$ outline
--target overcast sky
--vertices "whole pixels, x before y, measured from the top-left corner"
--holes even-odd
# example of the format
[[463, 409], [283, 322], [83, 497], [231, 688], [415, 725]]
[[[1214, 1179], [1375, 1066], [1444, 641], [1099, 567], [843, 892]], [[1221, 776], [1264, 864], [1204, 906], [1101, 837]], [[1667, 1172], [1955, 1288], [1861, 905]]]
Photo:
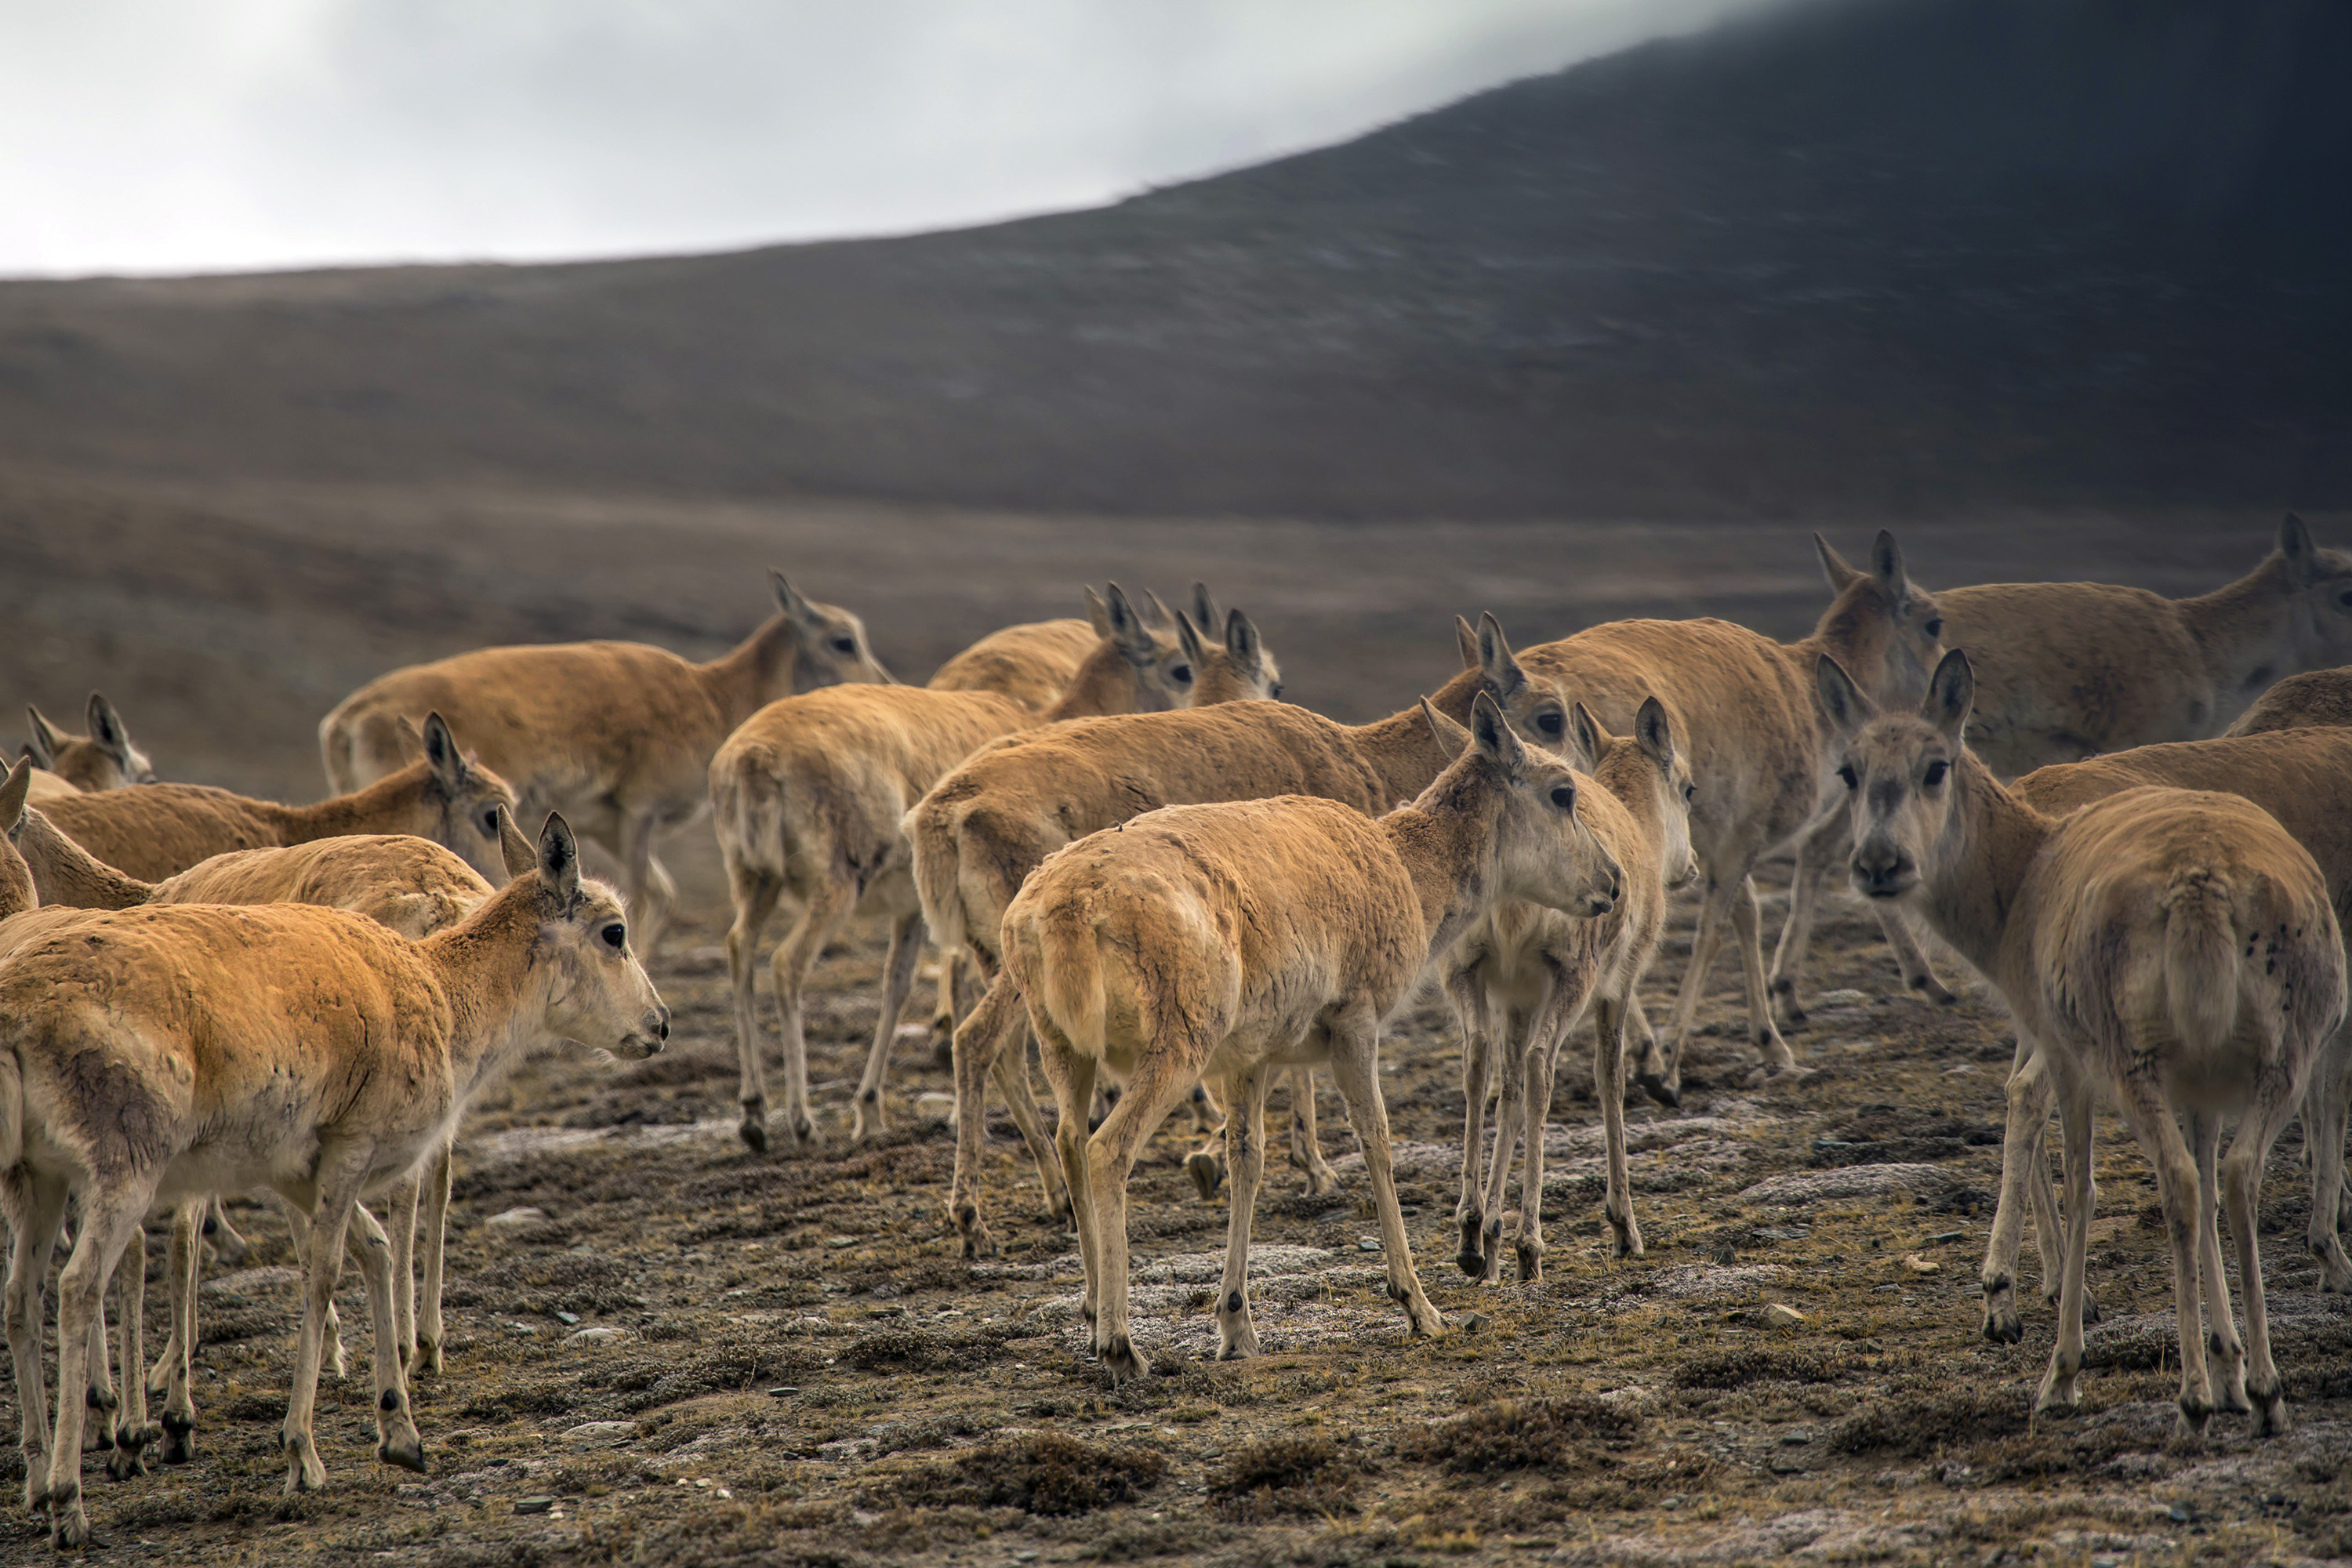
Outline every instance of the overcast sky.
[[354, 261], [554, 258], [720, 248], [779, 240], [915, 230], [1109, 201], [1145, 187], [1334, 141], [1482, 88], [1696, 25], [1735, 8], [1740, 0], [0, 0], [0, 275], [216, 270]]

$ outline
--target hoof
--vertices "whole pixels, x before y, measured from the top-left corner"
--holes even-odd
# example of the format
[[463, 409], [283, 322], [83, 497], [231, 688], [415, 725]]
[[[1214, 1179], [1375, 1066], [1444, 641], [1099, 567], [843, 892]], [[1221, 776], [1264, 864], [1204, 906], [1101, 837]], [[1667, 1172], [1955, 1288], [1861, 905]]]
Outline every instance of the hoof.
[[975, 1219], [969, 1226], [960, 1226], [961, 1258], [967, 1261], [997, 1256], [999, 1248], [991, 1233]]
[[422, 1475], [428, 1472], [419, 1438], [413, 1437], [398, 1442], [386, 1441], [379, 1444], [376, 1453], [380, 1461]]
[[2082, 1322], [2086, 1327], [2098, 1323], [2102, 1321], [2102, 1310], [2095, 1297], [2086, 1290], [2083, 1298]]
[[1188, 1154], [1183, 1163], [1183, 1167], [1203, 1202], [1213, 1200], [1223, 1184], [1224, 1173], [1222, 1163], [1212, 1152], [1202, 1150]]
[[1459, 1243], [1455, 1262], [1464, 1274], [1475, 1280], [1484, 1278], [1487, 1261], [1485, 1247], [1485, 1222], [1478, 1213], [1472, 1211], [1462, 1215], [1458, 1219]]
[[934, 1066], [941, 1070], [951, 1070], [953, 1064], [953, 1028], [951, 1024], [942, 1020], [934, 1020], [932, 1025], [931, 1049]]
[[1523, 1285], [1540, 1284], [1543, 1269], [1543, 1249], [1525, 1241], [1515, 1244], [1519, 1282]]
[[1102, 1354], [1102, 1361], [1115, 1386], [1149, 1377], [1149, 1369], [1129, 1341], [1123, 1337], [1115, 1341]]
[[141, 1447], [128, 1444], [119, 1444], [107, 1461], [106, 1470], [110, 1479], [118, 1483], [127, 1481], [148, 1473], [148, 1467]]
[[1672, 1109], [1679, 1109], [1682, 1101], [1678, 1084], [1669, 1084], [1663, 1076], [1644, 1072], [1637, 1075], [1637, 1080], [1642, 1089], [1655, 1103]]
[[1946, 987], [1931, 973], [1924, 973], [1910, 979], [1907, 983], [1910, 989], [1920, 994], [1925, 999], [1940, 1006], [1951, 1006], [1958, 999], [1956, 994]]
[[1996, 1344], [2015, 1345], [2022, 1341], [2021, 1318], [2013, 1307], [1987, 1311], [1981, 1329], [1982, 1335], [1989, 1342]]
[[2267, 1438], [2284, 1435], [2290, 1427], [2281, 1390], [2273, 1390], [2265, 1394], [2256, 1394], [2251, 1434], [2257, 1437]]
[[192, 1439], [193, 1422], [166, 1414], [163, 1422], [163, 1432], [159, 1456], [163, 1463], [169, 1465], [181, 1465], [192, 1462], [195, 1456]]
[[415, 1369], [419, 1373], [439, 1374], [444, 1369], [444, 1352], [441, 1341], [420, 1339]]
[[746, 1102], [741, 1122], [739, 1128], [739, 1135], [750, 1151], [755, 1153], [766, 1153], [769, 1146], [765, 1106]]

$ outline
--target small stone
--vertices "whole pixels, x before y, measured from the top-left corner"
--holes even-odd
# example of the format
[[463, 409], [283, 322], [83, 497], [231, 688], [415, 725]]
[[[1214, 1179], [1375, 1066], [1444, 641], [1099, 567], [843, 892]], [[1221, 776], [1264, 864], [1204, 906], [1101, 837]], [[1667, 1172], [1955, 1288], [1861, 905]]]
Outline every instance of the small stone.
[[1966, 1240], [1966, 1231], [1954, 1230], [1929, 1236], [1925, 1238], [1924, 1245], [1941, 1245]]
[[839, 1248], [853, 1247], [857, 1245], [858, 1238], [851, 1236], [835, 1236], [825, 1238], [825, 1245], [831, 1247]]
[[1918, 1254], [1915, 1253], [1905, 1256], [1902, 1261], [1904, 1268], [1914, 1274], [1922, 1276], [1937, 1274], [1940, 1271], [1940, 1264], [1927, 1259]]
[[520, 1515], [549, 1513], [553, 1509], [558, 1500], [552, 1496], [543, 1495], [535, 1495], [518, 1499], [513, 1505], [513, 1513]]
[[582, 1321], [578, 1315], [565, 1310], [557, 1310], [551, 1314], [562, 1323], [568, 1327], [578, 1325]]
[[708, 1489], [713, 1487], [714, 1483], [707, 1479], [697, 1479], [693, 1484], [697, 1489]]
[[637, 1434], [635, 1423], [632, 1421], [605, 1420], [584, 1423], [565, 1431], [562, 1435], [566, 1441], [577, 1447], [604, 1446], [634, 1440]]
[[1486, 1315], [1474, 1311], [1466, 1316], [1462, 1324], [1463, 1331], [1475, 1333], [1483, 1330], [1488, 1326], [1490, 1321]]
[[956, 1096], [940, 1091], [930, 1091], [918, 1096], [913, 1104], [913, 1114], [919, 1120], [949, 1121], [953, 1119], [957, 1106]]
[[713, 1494], [715, 1498], [724, 1500], [732, 1498], [731, 1490], [725, 1488], [718, 1488]]
[[1765, 1308], [1761, 1319], [1767, 1327], [1790, 1329], [1803, 1325], [1808, 1320], [1804, 1314], [1782, 1303], [1771, 1303]]
[[539, 1331], [532, 1325], [510, 1321], [503, 1326], [511, 1334], [523, 1337], [534, 1336]]
[[1780, 1437], [1780, 1445], [1787, 1447], [1804, 1447], [1811, 1441], [1811, 1434], [1808, 1431], [1801, 1429], [1784, 1433]]
[[1375, 1237], [1360, 1237], [1357, 1245], [1361, 1251], [1370, 1252], [1378, 1252], [1381, 1250], [1381, 1243]]
[[779, 1399], [789, 1398], [797, 1395], [800, 1391], [797, 1386], [788, 1385], [780, 1385], [767, 1390], [769, 1397]]
[[569, 1342], [586, 1344], [599, 1344], [617, 1342], [626, 1338], [625, 1331], [608, 1325], [596, 1325], [579, 1329], [568, 1336]]
[[2168, 1518], [2172, 1523], [2184, 1524], [2193, 1521], [2193, 1512], [2188, 1506], [2179, 1503], [2174, 1503], [2168, 1509]]
[[486, 1227], [494, 1228], [518, 1227], [544, 1222], [549, 1217], [543, 1209], [533, 1206], [521, 1206], [504, 1211], [484, 1221]]
[[1862, 1005], [1867, 1004], [1870, 999], [1867, 994], [1860, 990], [1848, 988], [1825, 991], [1820, 994], [1815, 1002], [1815, 1007], [1828, 1008]]

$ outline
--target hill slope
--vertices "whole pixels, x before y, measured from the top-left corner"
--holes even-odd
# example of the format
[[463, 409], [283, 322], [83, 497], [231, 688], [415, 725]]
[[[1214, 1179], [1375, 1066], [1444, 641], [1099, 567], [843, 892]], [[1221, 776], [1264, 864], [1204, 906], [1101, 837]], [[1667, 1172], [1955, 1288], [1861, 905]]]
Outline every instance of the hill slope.
[[10, 456], [68, 467], [202, 477], [504, 479], [741, 495], [831, 494], [1041, 508], [1310, 515], [1745, 515], [2021, 504], [2341, 504], [2352, 491], [2352, 310], [2339, 279], [2352, 229], [2352, 10], [2329, 0], [1832, 0], [1515, 84], [1346, 144], [1085, 213], [913, 238], [583, 266], [404, 268], [194, 280], [0, 284], [0, 443]]

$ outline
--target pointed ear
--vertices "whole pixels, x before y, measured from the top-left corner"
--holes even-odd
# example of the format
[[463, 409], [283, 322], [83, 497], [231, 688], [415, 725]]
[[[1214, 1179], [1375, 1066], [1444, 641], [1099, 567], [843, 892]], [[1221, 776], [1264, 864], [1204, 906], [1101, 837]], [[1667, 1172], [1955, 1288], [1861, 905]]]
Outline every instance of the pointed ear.
[[1527, 678], [1512, 653], [1497, 619], [1490, 613], [1482, 613], [1477, 638], [1481, 667], [1486, 678], [1487, 690], [1498, 698], [1508, 698], [1527, 685]]
[[1148, 662], [1156, 652], [1151, 634], [1126, 594], [1115, 582], [1108, 585], [1107, 608], [1110, 637], [1130, 661], [1139, 666]]
[[1433, 708], [1424, 696], [1419, 703], [1433, 739], [1442, 754], [1450, 759], [1457, 757], [1471, 742], [1470, 731]]
[[1860, 578], [1862, 574], [1849, 563], [1830, 545], [1822, 535], [1817, 532], [1812, 535], [1821, 566], [1833, 595], [1842, 594], [1849, 584]]
[[534, 858], [543, 895], [555, 900], [559, 908], [568, 911], [578, 896], [580, 881], [580, 857], [573, 832], [560, 813], [551, 813], [542, 829]]
[[2287, 513], [2282, 521], [2277, 546], [2288, 562], [2294, 580], [2299, 586], [2308, 586], [2316, 583], [2320, 576], [2317, 550], [2306, 524], [2296, 513]]
[[29, 755], [37, 766], [54, 772], [56, 754], [68, 737], [47, 719], [36, 707], [28, 704], [26, 710], [30, 728]]
[[1229, 612], [1225, 623], [1225, 647], [1236, 668], [1247, 675], [1255, 676], [1262, 669], [1264, 647], [1258, 631], [1246, 615], [1236, 608]]
[[114, 708], [100, 693], [93, 691], [88, 700], [87, 714], [90, 737], [128, 767], [131, 746], [126, 729]]
[[1671, 724], [1662, 704], [1654, 695], [1645, 698], [1635, 716], [1634, 735], [1638, 744], [1662, 769], [1670, 772], [1675, 760], [1675, 746]]
[[1824, 708], [1836, 729], [1843, 735], [1855, 734], [1875, 716], [1875, 706], [1859, 689], [1843, 667], [1832, 657], [1822, 653], [1817, 662], [1817, 689]]
[[1457, 614], [1454, 619], [1458, 652], [1464, 670], [1481, 668], [1476, 632], [1465, 618]]
[[0, 783], [0, 834], [13, 836], [21, 824], [29, 793], [35, 763], [29, 756], [19, 760], [8, 773], [5, 783]]
[[1225, 617], [1205, 584], [1197, 581], [1192, 585], [1192, 611], [1196, 626], [1206, 632], [1213, 630], [1224, 623]]
[[506, 807], [501, 804], [494, 808], [498, 823], [500, 853], [509, 881], [530, 873], [538, 868], [539, 856], [530, 840], [521, 831]]
[[774, 598], [780, 609], [797, 622], [806, 622], [815, 619], [814, 607], [793, 586], [780, 570], [771, 567], [770, 573]]
[[1901, 552], [1890, 531], [1881, 529], [1874, 541], [1872, 562], [1874, 574], [1893, 612], [1899, 616], [1906, 601], [1907, 582]]
[[1575, 749], [1581, 755], [1576, 759], [1580, 771], [1590, 773], [1599, 764], [1611, 737], [1580, 700], [1571, 705], [1569, 716], [1569, 734]]
[[1190, 663], [1197, 678], [1202, 667], [1205, 652], [1203, 641], [1187, 613], [1180, 611], [1175, 616], [1178, 643], [1183, 656]]
[[1102, 598], [1091, 585], [1085, 585], [1084, 592], [1087, 619], [1097, 637], [1107, 639], [1110, 635], [1108, 609]]
[[1143, 591], [1143, 604], [1137, 608], [1145, 624], [1157, 632], [1173, 634], [1175, 613], [1153, 590], [1148, 588]]
[[1501, 767], [1507, 777], [1517, 778], [1526, 761], [1526, 747], [1511, 729], [1492, 696], [1482, 691], [1473, 702], [1470, 728], [1473, 742], [1479, 752]]
[[467, 764], [446, 721], [436, 710], [428, 714], [422, 731], [423, 755], [429, 771], [446, 794], [453, 797], [464, 788], [467, 777]]
[[395, 740], [404, 765], [422, 759], [425, 753], [424, 739], [415, 721], [404, 715], [398, 715], [394, 721]]
[[1973, 667], [1963, 651], [1956, 648], [1944, 655], [1932, 678], [1920, 714], [1955, 745], [1962, 744], [1965, 726], [1972, 706], [1974, 691]]

